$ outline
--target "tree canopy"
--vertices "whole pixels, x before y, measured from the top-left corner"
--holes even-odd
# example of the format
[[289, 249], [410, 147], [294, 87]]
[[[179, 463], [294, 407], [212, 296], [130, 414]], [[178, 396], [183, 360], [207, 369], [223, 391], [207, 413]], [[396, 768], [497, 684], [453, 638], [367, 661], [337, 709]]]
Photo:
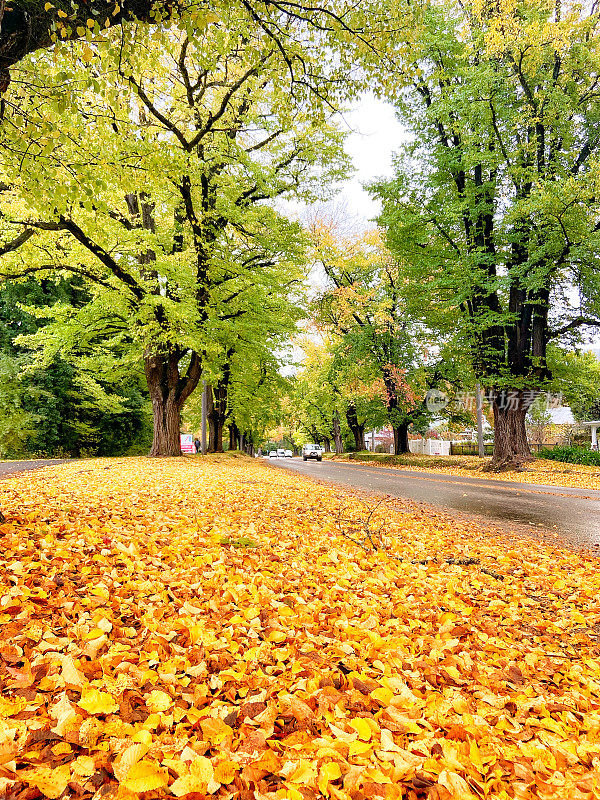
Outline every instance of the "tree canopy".
[[457, 318], [470, 343], [473, 369], [492, 397], [495, 423], [495, 466], [517, 464], [530, 457], [524, 425], [527, 408], [550, 377], [547, 358], [548, 343], [600, 322], [598, 267], [600, 232], [597, 184], [600, 165], [597, 127], [600, 110], [597, 88], [600, 63], [597, 10], [536, 1], [489, 8], [477, 3], [431, 4], [415, 13], [413, 30], [399, 34], [392, 46], [403, 67], [380, 82], [380, 91], [395, 104], [413, 137], [396, 158], [396, 178], [373, 187], [385, 206], [380, 221], [387, 231], [386, 241], [398, 261], [408, 266], [405, 277], [422, 287], [423, 303], [444, 304]]
[[[90, 283], [91, 299], [77, 315], [66, 307], [55, 316], [62, 331], [44, 342], [61, 341], [81, 341], [99, 326], [130, 338], [143, 359], [153, 405], [156, 454], [179, 453], [179, 419], [182, 405], [197, 385], [204, 365], [220, 358], [244, 325], [248, 337], [262, 316], [271, 314], [286, 327], [294, 314], [276, 315], [285, 306], [290, 285], [301, 276], [304, 246], [302, 231], [275, 208], [273, 198], [322, 196], [345, 169], [340, 136], [329, 123], [326, 105], [293, 93], [286, 63], [269, 36], [244, 25], [244, 17], [232, 10], [228, 19], [209, 25], [195, 41], [167, 27], [135, 28], [136, 48], [122, 53], [118, 70], [112, 68], [121, 37], [115, 35], [96, 48], [93, 66], [82, 42], [76, 73], [56, 54], [40, 53], [28, 68], [28, 78], [9, 92], [16, 111], [4, 127], [0, 166], [4, 182], [4, 277], [63, 272], [80, 276]], [[40, 103], [40, 63], [44, 63], [44, 101]], [[77, 85], [78, 91], [68, 91], [66, 76]]]

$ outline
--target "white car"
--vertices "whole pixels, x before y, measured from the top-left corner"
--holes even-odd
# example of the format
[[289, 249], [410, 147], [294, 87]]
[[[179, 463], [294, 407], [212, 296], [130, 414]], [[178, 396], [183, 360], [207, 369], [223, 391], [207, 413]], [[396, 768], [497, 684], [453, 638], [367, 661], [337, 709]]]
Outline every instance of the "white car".
[[277, 457], [284, 458], [285, 458], [286, 454], [286, 453], [285, 449], [278, 449], [277, 452]]
[[269, 458], [277, 458], [278, 454], [279, 453], [275, 450], [273, 450], [269, 452]]
[[320, 446], [313, 443], [303, 445], [302, 452], [303, 461], [307, 461], [310, 457], [320, 461], [322, 460], [322, 450]]
[[291, 458], [293, 457], [293, 453], [292, 450], [286, 449], [285, 451], [285, 455], [286, 459], [287, 457]]

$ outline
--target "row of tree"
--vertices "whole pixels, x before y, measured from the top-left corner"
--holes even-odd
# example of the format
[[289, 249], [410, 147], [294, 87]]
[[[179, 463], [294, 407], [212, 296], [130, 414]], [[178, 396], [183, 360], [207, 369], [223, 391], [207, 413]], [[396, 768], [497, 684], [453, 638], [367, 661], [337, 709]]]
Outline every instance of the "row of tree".
[[[327, 384], [344, 396], [343, 415], [360, 445], [363, 403], [371, 404], [393, 427], [396, 450], [406, 449], [408, 425], [419, 423], [427, 388], [482, 383], [491, 399], [495, 426], [494, 468], [519, 465], [530, 457], [524, 422], [535, 393], [552, 385], [551, 356], [558, 344], [577, 344], [583, 331], [600, 324], [598, 255], [600, 242], [599, 170], [598, 9], [534, 0], [489, 7], [447, 0], [418, 6], [400, 2], [360, 4], [216, 3], [213, 9], [152, 6], [63, 8], [50, 3], [32, 24], [23, 8], [4, 9], [3, 67], [17, 63], [3, 106], [5, 115], [0, 146], [2, 273], [7, 278], [74, 276], [84, 280], [88, 299], [79, 306], [55, 303], [51, 321], [23, 341], [44, 360], [77, 358], [95, 365], [86, 375], [100, 393], [102, 371], [119, 351], [143, 363], [153, 414], [153, 454], [178, 454], [181, 410], [204, 376], [212, 387], [215, 448], [227, 414], [243, 435], [259, 423], [235, 417], [233, 396], [262, 389], [261, 374], [294, 326], [297, 299], [289, 288], [301, 279], [306, 254], [303, 232], [277, 209], [276, 198], [313, 199], [345, 173], [340, 138], [331, 120], [334, 107], [366, 86], [393, 103], [411, 135], [396, 157], [396, 176], [371, 187], [382, 203], [383, 244], [363, 236], [337, 243], [326, 227], [312, 229], [313, 255], [328, 283], [315, 302], [314, 318], [331, 339]], [[339, 410], [330, 417], [333, 441], [340, 427]], [[234, 363], [245, 365], [236, 380]]]
[[[478, 3], [435, 3], [406, 10], [410, 23], [389, 34], [382, 33], [378, 43], [391, 57], [384, 60], [367, 51], [363, 61], [379, 94], [393, 103], [410, 134], [396, 156], [396, 177], [371, 186], [384, 207], [379, 222], [394, 266], [385, 274], [387, 258], [380, 259], [380, 272], [374, 284], [352, 273], [363, 257], [340, 269], [332, 266], [329, 251], [321, 262], [335, 289], [324, 301], [330, 329], [348, 345], [366, 330], [370, 363], [378, 366], [398, 452], [406, 447], [404, 421], [397, 411], [412, 404], [394, 376], [410, 377], [415, 371], [415, 354], [421, 363], [424, 386], [428, 363], [434, 380], [456, 378], [440, 372], [447, 342], [451, 342], [451, 370], [481, 383], [491, 399], [495, 433], [494, 468], [519, 466], [531, 457], [524, 420], [537, 393], [552, 387], [551, 355], [561, 346], [580, 343], [582, 332], [600, 324], [600, 238], [598, 179], [600, 172], [598, 121], [600, 114], [598, 28], [600, 18], [596, 6], [576, 8], [542, 1], [485, 7]], [[417, 355], [413, 346], [431, 340], [426, 331], [434, 332], [435, 349]], [[383, 286], [386, 294], [383, 317], [377, 317]], [[366, 306], [363, 296], [373, 291]], [[340, 297], [348, 311], [340, 310]]]
[[[327, 219], [321, 218], [310, 226], [313, 246], [314, 284], [320, 286], [311, 303], [310, 334], [303, 343], [304, 354], [301, 369], [289, 388], [289, 396], [275, 438], [295, 446], [308, 439], [322, 444], [326, 451], [365, 450], [365, 432], [389, 427], [393, 434], [393, 448], [396, 453], [408, 453], [409, 433], [422, 435], [444, 420], [453, 431], [476, 425], [476, 376], [472, 360], [472, 343], [457, 313], [452, 313], [445, 304], [434, 305], [421, 284], [410, 279], [410, 267], [392, 255], [382, 239], [383, 230], [356, 234], [342, 214]], [[547, 349], [547, 379], [527, 396], [528, 423], [540, 414], [547, 420], [547, 394], [570, 405], [577, 419], [597, 419], [600, 396], [600, 362], [593, 352], [564, 349], [553, 343]], [[484, 413], [493, 426], [496, 394], [488, 390], [485, 395]], [[520, 392], [514, 391], [506, 398], [513, 408], [520, 402]]]
[[41, 281], [70, 276], [85, 282], [85, 291], [75, 302], [57, 300], [42, 327], [19, 338], [19, 344], [38, 354], [34, 361], [40, 369], [59, 359], [75, 364], [79, 377], [101, 397], [116, 362], [143, 365], [153, 418], [152, 455], [178, 455], [182, 408], [202, 380], [209, 384], [211, 449], [221, 450], [224, 422], [231, 421], [232, 443], [252, 442], [264, 415], [255, 406], [277, 386], [277, 362], [294, 331], [305, 262], [305, 238], [301, 227], [276, 209], [274, 199], [327, 197], [327, 187], [344, 174], [345, 164], [340, 135], [330, 123], [324, 83], [319, 97], [297, 84], [274, 40], [238, 9], [230, 8], [190, 39], [186, 31], [170, 26], [124, 26], [64, 51], [40, 52], [17, 68], [8, 97], [13, 112], [3, 126], [0, 153], [0, 223], [5, 235], [1, 272], [12, 282], [34, 275]]

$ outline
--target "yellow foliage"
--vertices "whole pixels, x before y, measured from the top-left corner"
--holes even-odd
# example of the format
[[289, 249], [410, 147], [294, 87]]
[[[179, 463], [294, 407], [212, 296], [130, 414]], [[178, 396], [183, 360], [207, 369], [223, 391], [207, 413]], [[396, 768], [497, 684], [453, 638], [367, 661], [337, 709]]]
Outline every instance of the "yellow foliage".
[[[264, 796], [301, 800], [303, 788], [333, 800], [370, 796], [402, 799], [426, 789], [436, 800], [471, 800], [475, 797], [592, 799], [600, 780], [598, 761], [600, 573], [590, 556], [520, 539], [517, 545], [471, 522], [428, 516], [416, 506], [385, 511], [390, 553], [369, 554], [337, 534], [333, 520], [341, 504], [358, 519], [365, 509], [351, 491], [334, 490], [250, 459], [102, 460], [72, 463], [0, 482], [0, 505], [8, 521], [1, 524], [0, 639], [0, 793], [36, 792], [51, 799], [66, 795], [71, 782], [96, 794], [100, 776], [108, 783], [101, 795], [122, 800], [192, 794], [237, 797], [259, 785]], [[257, 545], [247, 549], [223, 544], [249, 535]], [[484, 565], [502, 574], [503, 582], [481, 571]]]

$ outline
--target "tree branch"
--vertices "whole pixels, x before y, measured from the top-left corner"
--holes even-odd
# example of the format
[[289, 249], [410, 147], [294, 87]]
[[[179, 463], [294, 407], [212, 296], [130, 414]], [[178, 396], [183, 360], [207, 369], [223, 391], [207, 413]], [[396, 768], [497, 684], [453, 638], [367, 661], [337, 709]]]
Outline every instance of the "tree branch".
[[595, 327], [600, 327], [600, 320], [593, 317], [591, 317], [580, 315], [580, 316], [572, 320], [561, 328], [548, 332], [548, 338], [551, 339], [556, 338], [571, 330], [584, 326]]

